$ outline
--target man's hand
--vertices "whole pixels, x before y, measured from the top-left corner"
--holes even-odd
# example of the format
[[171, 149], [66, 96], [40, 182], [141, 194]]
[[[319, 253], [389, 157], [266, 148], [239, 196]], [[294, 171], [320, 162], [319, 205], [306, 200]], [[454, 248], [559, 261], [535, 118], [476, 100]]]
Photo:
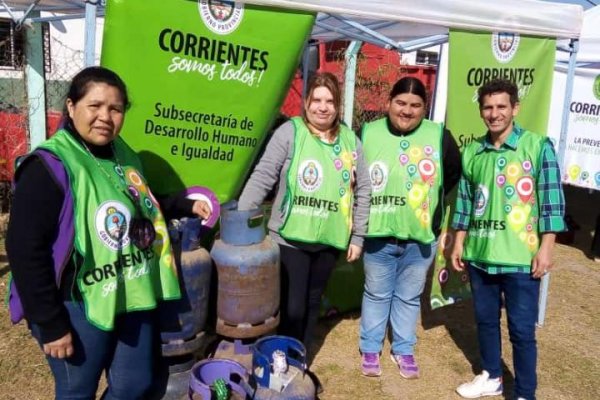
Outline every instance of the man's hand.
[[465, 271], [465, 264], [463, 260], [462, 261], [462, 256], [464, 248], [464, 240], [466, 235], [466, 231], [456, 231], [455, 233], [454, 244], [452, 250], [450, 254], [450, 261], [454, 270], [460, 272]]
[[542, 235], [542, 239], [540, 247], [538, 251], [534, 257], [531, 264], [532, 270], [532, 276], [535, 278], [540, 278], [548, 272], [553, 268], [552, 259], [552, 251], [554, 244], [556, 235], [553, 233], [546, 233]]
[[52, 357], [61, 359], [71, 357], [74, 352], [74, 348], [72, 342], [72, 336], [70, 332], [62, 337], [54, 341], [47, 343], [43, 344], [43, 349], [44, 353]]
[[362, 253], [362, 247], [358, 246], [359, 245], [350, 244], [348, 248], [347, 255], [347, 262], [351, 262], [355, 261], [359, 259]]

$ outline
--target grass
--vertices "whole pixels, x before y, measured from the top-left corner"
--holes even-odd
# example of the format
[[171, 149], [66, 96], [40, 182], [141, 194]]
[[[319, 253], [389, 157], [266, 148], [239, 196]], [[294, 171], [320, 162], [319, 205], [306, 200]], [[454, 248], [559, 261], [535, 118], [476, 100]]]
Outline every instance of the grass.
[[[382, 363], [383, 375], [379, 378], [364, 378], [359, 371], [358, 337], [359, 315], [355, 313], [324, 321], [319, 325], [318, 340], [319, 349], [312, 366], [325, 388], [321, 400], [367, 399], [372, 400], [401, 399], [405, 400], [460, 399], [453, 391], [458, 384], [471, 379], [478, 366], [478, 350], [470, 302], [465, 302], [433, 311], [424, 308], [418, 328], [418, 342], [416, 356], [422, 371], [421, 379], [408, 381], [400, 377], [388, 356], [390, 343], [386, 341]], [[600, 199], [600, 191], [592, 194], [571, 188], [567, 190], [568, 210], [582, 226], [573, 245], [557, 245], [555, 252], [556, 270], [551, 274], [550, 290], [545, 325], [538, 330], [539, 359], [538, 368], [539, 385], [537, 398], [556, 400], [600, 400], [600, 319], [596, 314], [600, 306], [600, 264], [594, 263], [586, 252], [590, 244], [593, 219], [588, 210], [592, 208], [597, 209]], [[53, 386], [52, 379], [41, 352], [23, 324], [10, 327], [6, 309], [0, 309], [0, 399], [13, 400], [53, 399]], [[505, 398], [511, 400], [514, 381], [512, 373], [511, 348], [505, 328], [503, 334]], [[5, 295], [8, 268], [0, 240], [0, 297]]]

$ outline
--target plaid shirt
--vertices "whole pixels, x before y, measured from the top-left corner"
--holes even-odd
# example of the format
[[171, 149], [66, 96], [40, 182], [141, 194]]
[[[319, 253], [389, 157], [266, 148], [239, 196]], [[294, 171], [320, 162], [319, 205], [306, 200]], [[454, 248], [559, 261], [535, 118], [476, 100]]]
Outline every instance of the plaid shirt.
[[[541, 166], [537, 179], [537, 191], [539, 203], [539, 222], [538, 229], [540, 234], [551, 232], [560, 232], [567, 229], [564, 221], [565, 203], [560, 176], [560, 172], [554, 149], [550, 141], [546, 141], [542, 147]], [[452, 223], [453, 229], [467, 231], [473, 207], [473, 192], [471, 183], [467, 180], [463, 174], [460, 179], [455, 212]], [[529, 273], [532, 266], [511, 266], [470, 262], [473, 266], [484, 270], [489, 274], [512, 273], [518, 272]], [[512, 132], [500, 148], [516, 150], [520, 138], [524, 130], [515, 122]], [[489, 134], [475, 154], [493, 151], [498, 151], [489, 140]]]

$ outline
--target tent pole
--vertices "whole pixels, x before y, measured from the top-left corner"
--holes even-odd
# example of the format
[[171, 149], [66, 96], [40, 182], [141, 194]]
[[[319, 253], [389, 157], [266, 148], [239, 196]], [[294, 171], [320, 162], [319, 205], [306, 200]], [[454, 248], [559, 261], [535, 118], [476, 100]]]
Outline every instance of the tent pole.
[[359, 41], [352, 41], [349, 45], [346, 51], [345, 56], [346, 66], [345, 64], [344, 95], [344, 107], [343, 120], [348, 127], [352, 129], [354, 98], [354, 94], [356, 78], [357, 59], [357, 55], [363, 42]]
[[309, 41], [307, 41], [302, 55], [302, 103], [303, 105], [306, 98], [307, 85], [309, 78], [309, 49], [311, 45]]
[[[46, 139], [46, 102], [45, 79], [44, 52], [42, 27], [42, 23], [31, 23], [33, 24], [24, 26], [25, 32], [26, 48], [25, 46], [26, 57], [25, 74], [28, 108], [28, 115], [29, 151], [31, 151]], [[30, 11], [31, 17], [39, 17], [39, 11]]]
[[95, 54], [96, 22], [96, 17], [97, 1], [89, 0], [85, 2], [85, 21], [84, 54], [84, 66], [87, 67], [95, 65]]
[[561, 123], [560, 137], [558, 145], [557, 158], [561, 171], [564, 171], [564, 159], [566, 150], [569, 116], [570, 115], [569, 108], [572, 98], [573, 84], [577, 63], [577, 55], [579, 48], [579, 39], [572, 39], [570, 43], [570, 51], [568, 69], [567, 73], [565, 93]]
[[[435, 107], [437, 99], [437, 93], [438, 85], [440, 78], [440, 68], [442, 57], [444, 50], [443, 44], [438, 44], [438, 58], [436, 68], [435, 85], [431, 95], [430, 105], [430, 109], [428, 118], [434, 121]], [[447, 37], [446, 40], [447, 42]]]
[[[570, 52], [568, 69], [567, 73], [566, 84], [561, 124], [560, 137], [558, 145], [557, 159], [561, 173], [565, 170], [564, 161], [566, 146], [568, 129], [569, 115], [569, 108], [572, 98], [573, 82], [575, 74], [577, 54], [579, 47], [579, 39], [571, 39], [570, 44], [571, 52]], [[542, 327], [544, 323], [547, 304], [549, 281], [551, 277], [549, 272], [542, 277], [541, 282], [537, 327]]]

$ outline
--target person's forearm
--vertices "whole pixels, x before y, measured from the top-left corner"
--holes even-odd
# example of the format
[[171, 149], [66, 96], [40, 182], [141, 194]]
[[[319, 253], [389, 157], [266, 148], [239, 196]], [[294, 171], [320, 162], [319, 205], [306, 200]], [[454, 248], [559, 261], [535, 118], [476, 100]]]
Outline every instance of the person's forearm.
[[467, 231], [465, 230], [456, 230], [455, 232], [454, 241], [455, 245], [463, 246], [466, 237]]

